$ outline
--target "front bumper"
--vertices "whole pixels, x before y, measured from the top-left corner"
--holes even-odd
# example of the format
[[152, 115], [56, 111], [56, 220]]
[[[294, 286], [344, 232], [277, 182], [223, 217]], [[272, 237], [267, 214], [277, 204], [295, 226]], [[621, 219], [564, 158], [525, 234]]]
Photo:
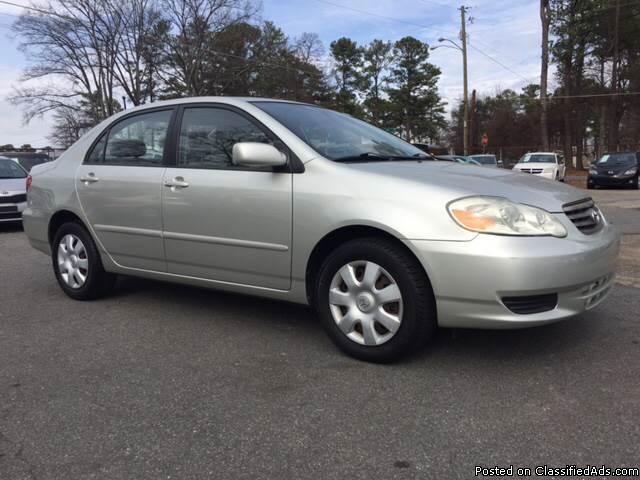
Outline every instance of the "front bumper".
[[9, 222], [15, 222], [22, 221], [22, 213], [25, 209], [27, 205], [27, 202], [23, 202], [19, 203], [0, 203], [0, 223]]
[[513, 171], [524, 174], [531, 175], [552, 180], [555, 180], [555, 172], [550, 172], [532, 173], [516, 169]]
[[620, 187], [627, 186], [631, 186], [635, 185], [636, 180], [636, 176], [634, 175], [623, 177], [608, 176], [598, 175], [589, 175], [588, 179], [587, 181], [589, 185], [596, 186], [616, 186]]
[[[593, 235], [584, 235], [563, 215], [557, 214], [569, 233], [566, 238], [543, 237], [520, 237], [489, 235], [479, 235], [469, 242], [419, 241], [407, 240], [408, 244], [419, 256], [431, 280], [436, 300], [439, 326], [447, 327], [506, 329], [526, 327], [550, 323], [574, 316], [594, 307], [606, 297], [613, 283], [616, 261], [619, 249], [620, 237], [616, 229], [607, 224], [603, 229]], [[536, 296], [556, 293], [558, 299], [555, 308], [540, 313], [516, 314], [506, 307], [502, 299], [506, 297]]]

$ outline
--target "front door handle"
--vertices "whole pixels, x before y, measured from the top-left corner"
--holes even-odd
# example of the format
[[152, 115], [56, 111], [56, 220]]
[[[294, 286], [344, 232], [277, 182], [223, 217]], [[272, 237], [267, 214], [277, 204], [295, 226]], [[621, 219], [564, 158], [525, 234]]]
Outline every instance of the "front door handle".
[[188, 188], [189, 184], [189, 183], [185, 181], [183, 177], [181, 176], [177, 176], [173, 178], [174, 179], [164, 181], [164, 185], [165, 187], [169, 187], [174, 191], [178, 189]]
[[88, 185], [89, 184], [94, 183], [99, 181], [99, 178], [95, 176], [96, 175], [92, 172], [91, 172], [87, 175], [80, 178], [80, 181]]

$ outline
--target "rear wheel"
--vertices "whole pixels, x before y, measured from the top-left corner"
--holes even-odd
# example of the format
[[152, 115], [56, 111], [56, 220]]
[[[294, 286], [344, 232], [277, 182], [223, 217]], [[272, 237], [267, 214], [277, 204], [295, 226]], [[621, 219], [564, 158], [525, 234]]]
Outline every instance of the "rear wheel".
[[77, 300], [89, 300], [103, 296], [110, 292], [115, 282], [115, 276], [105, 271], [102, 264], [98, 251], [93, 240], [84, 227], [74, 222], [61, 225], [55, 234], [52, 246], [52, 259], [54, 272], [57, 280], [63, 291], [70, 297]]
[[638, 176], [635, 178], [635, 182], [636, 183], [632, 184], [632, 188], [637, 190], [640, 189], [640, 176]]
[[314, 299], [317, 312], [327, 332], [336, 345], [349, 355], [366, 361], [385, 362], [396, 360], [423, 345], [436, 329], [435, 303], [429, 282], [421, 266], [408, 252], [388, 239], [367, 238], [353, 240], [339, 247], [325, 261], [321, 268], [317, 279]]

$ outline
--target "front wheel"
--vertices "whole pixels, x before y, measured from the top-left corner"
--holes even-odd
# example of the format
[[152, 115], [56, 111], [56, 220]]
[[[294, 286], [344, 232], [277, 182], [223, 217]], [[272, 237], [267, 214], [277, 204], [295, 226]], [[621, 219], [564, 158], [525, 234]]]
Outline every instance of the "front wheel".
[[115, 276], [105, 271], [96, 246], [86, 229], [78, 223], [70, 222], [62, 225], [56, 232], [52, 245], [52, 259], [54, 272], [57, 280], [63, 291], [70, 297], [77, 300], [89, 300], [103, 296], [110, 292], [115, 282]]
[[316, 309], [324, 327], [335, 344], [346, 353], [358, 359], [375, 362], [388, 362], [396, 360], [423, 345], [434, 332], [437, 324], [434, 299], [431, 286], [421, 266], [410, 253], [390, 240], [377, 238], [364, 238], [350, 241], [337, 248], [325, 261], [320, 270], [316, 283], [314, 300]]

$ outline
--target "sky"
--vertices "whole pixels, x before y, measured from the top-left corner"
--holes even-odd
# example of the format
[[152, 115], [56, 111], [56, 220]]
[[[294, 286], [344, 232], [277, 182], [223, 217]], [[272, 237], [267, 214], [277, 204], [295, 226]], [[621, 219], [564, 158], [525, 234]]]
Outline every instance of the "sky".
[[[439, 0], [263, 0], [262, 19], [274, 21], [292, 39], [304, 32], [314, 32], [319, 35], [327, 51], [331, 41], [346, 35], [360, 44], [365, 44], [376, 38], [394, 41], [409, 34], [433, 46], [438, 45], [438, 39], [442, 37], [457, 41], [460, 28], [459, 3]], [[539, 82], [540, 64], [540, 39], [539, 0], [470, 0], [465, 5], [470, 7], [468, 14], [471, 20], [467, 27], [470, 44], [468, 54], [469, 88], [477, 90], [479, 94], [493, 94], [497, 89], [511, 88], [517, 91], [527, 84]], [[25, 125], [20, 107], [10, 104], [7, 98], [19, 83], [21, 71], [29, 62], [19, 47], [9, 28], [21, 12], [20, 8], [0, 4], [0, 43], [2, 50], [0, 57], [0, 144], [12, 143], [17, 146], [26, 143], [39, 147], [51, 144], [47, 137], [51, 129], [51, 116], [33, 119]], [[438, 84], [439, 91], [449, 108], [459, 102], [462, 95], [462, 57], [459, 51], [447, 48], [439, 48], [431, 52], [430, 61], [441, 69], [442, 74]], [[14, 3], [29, 5], [26, 0], [13, 0]]]

